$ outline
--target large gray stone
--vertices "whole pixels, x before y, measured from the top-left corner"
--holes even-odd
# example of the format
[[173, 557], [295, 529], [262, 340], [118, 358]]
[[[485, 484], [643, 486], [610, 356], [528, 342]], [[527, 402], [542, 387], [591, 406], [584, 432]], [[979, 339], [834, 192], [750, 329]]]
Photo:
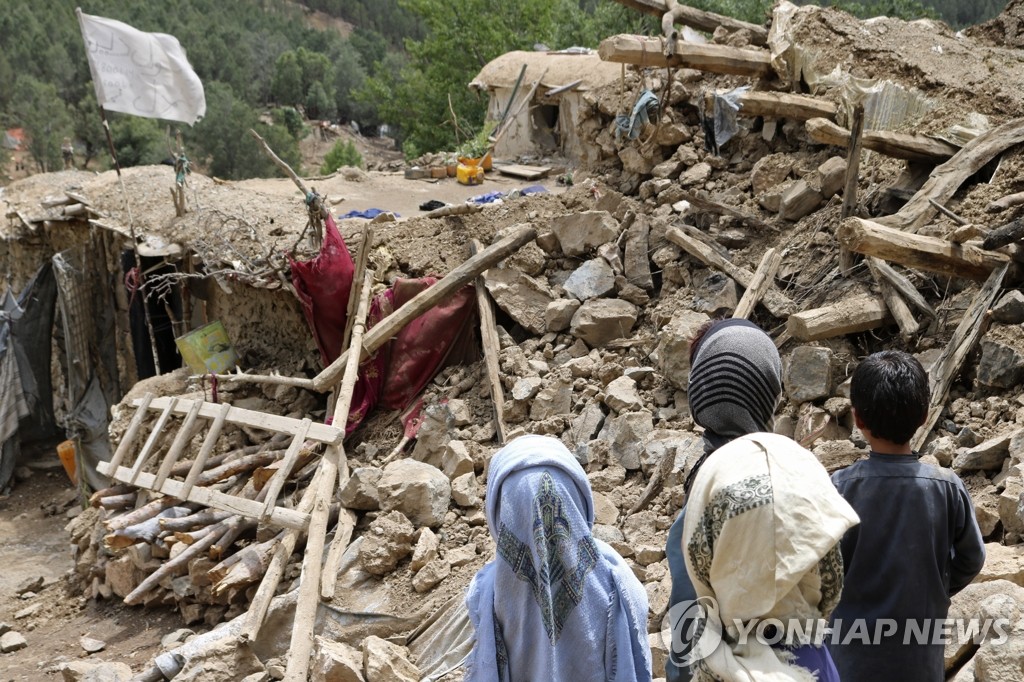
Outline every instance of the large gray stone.
[[636, 321], [638, 312], [636, 306], [623, 300], [615, 299], [593, 299], [583, 304], [573, 317], [570, 328], [571, 333], [585, 342], [591, 347], [602, 347], [611, 341], [629, 335]]
[[637, 411], [624, 413], [614, 418], [607, 419], [599, 437], [608, 443], [613, 460], [628, 470], [635, 470], [640, 468], [641, 456], [644, 451], [644, 440], [653, 430], [653, 419], [651, 413], [646, 411]]
[[7, 653], [14, 652], [27, 647], [27, 641], [23, 635], [18, 631], [10, 630], [0, 636], [0, 653]]
[[316, 636], [314, 646], [314, 656], [310, 669], [310, 682], [366, 682], [363, 674], [362, 655], [359, 650], [342, 642], [329, 640], [323, 637]]
[[999, 300], [993, 308], [992, 314], [994, 320], [1007, 324], [1019, 324], [1024, 323], [1024, 294], [1018, 289], [1011, 289]]
[[[968, 622], [972, 620], [982, 621], [982, 604], [992, 597], [1002, 597], [1016, 603], [1018, 609], [1024, 610], [1024, 587], [1005, 580], [995, 580], [984, 582], [974, 582], [952, 597], [948, 617], [955, 621]], [[945, 644], [945, 670], [948, 671], [960, 664], [972, 653], [975, 643], [969, 640], [961, 641], [956, 636]]]
[[432, 589], [450, 575], [451, 571], [451, 566], [448, 560], [444, 558], [435, 558], [418, 571], [413, 578], [412, 583], [414, 590], [418, 593], [424, 593]]
[[640, 410], [644, 407], [638, 392], [636, 382], [628, 376], [620, 376], [605, 387], [605, 404], [618, 413]]
[[995, 542], [985, 544], [986, 557], [984, 566], [974, 582], [983, 582], [995, 580], [1006, 580], [1024, 587], [1024, 545], [1008, 546]]
[[1002, 467], [1004, 460], [1009, 456], [1009, 444], [1015, 432], [1005, 434], [989, 439], [978, 445], [960, 452], [955, 458], [952, 464], [953, 468], [958, 471], [990, 470], [991, 471], [998, 470]]
[[585, 262], [570, 275], [563, 285], [566, 292], [581, 301], [602, 297], [613, 291], [615, 284], [615, 274], [606, 260], [602, 258], [595, 258]]
[[806, 179], [800, 179], [783, 190], [780, 200], [779, 217], [784, 220], [797, 221], [819, 208], [825, 201], [818, 189], [810, 185]]
[[692, 307], [695, 311], [711, 314], [735, 310], [739, 300], [739, 292], [735, 281], [720, 272], [712, 272], [695, 287]]
[[546, 283], [515, 270], [500, 268], [491, 268], [484, 275], [485, 285], [498, 306], [514, 320], [532, 333], [541, 334], [546, 330], [545, 314], [548, 306], [555, 298]]
[[[190, 682], [226, 682], [230, 680], [238, 680], [252, 674], [265, 672], [264, 666], [248, 646], [239, 646], [235, 638], [226, 638], [209, 647], [203, 648], [187, 659], [183, 668], [174, 678], [175, 682], [181, 681]], [[103, 682], [114, 682], [113, 678], [102, 678]], [[85, 678], [84, 682], [101, 682]], [[125, 678], [125, 682], [131, 678]]]
[[649, 291], [653, 289], [653, 281], [650, 266], [650, 222], [646, 214], [641, 213], [637, 215], [627, 233], [624, 251], [624, 267], [625, 275], [629, 283]]
[[620, 230], [620, 223], [607, 211], [582, 211], [552, 218], [551, 228], [558, 240], [563, 253], [568, 256], [581, 256], [616, 238]]
[[448, 477], [437, 468], [424, 463], [411, 460], [398, 460], [387, 465], [378, 484], [378, 489], [382, 510], [386, 512], [394, 510], [401, 511], [414, 525], [434, 527], [441, 525], [450, 503], [451, 489]]
[[783, 383], [787, 393], [794, 402], [808, 402], [830, 395], [832, 381], [831, 365], [833, 354], [828, 347], [799, 346], [791, 353]]
[[581, 305], [581, 301], [574, 299], [565, 299], [559, 298], [550, 302], [545, 310], [545, 322], [547, 331], [552, 332], [561, 332], [568, 328], [571, 324], [572, 318]]
[[1005, 338], [995, 338], [988, 336], [982, 340], [981, 346], [982, 352], [978, 365], [976, 374], [978, 383], [989, 388], [1003, 389], [1017, 387], [1024, 379], [1024, 357], [1019, 346], [1024, 345], [1024, 341], [1021, 337], [1022, 329], [1006, 327], [1002, 329], [1015, 329], [1017, 338], [1012, 340]]
[[[134, 678], [130, 668], [127, 664], [119, 662], [87, 661], [72, 661], [61, 664], [60, 669], [64, 682], [128, 682]], [[225, 677], [224, 680], [231, 679]]]
[[371, 523], [359, 547], [358, 556], [360, 564], [367, 572], [377, 576], [383, 576], [393, 571], [401, 560], [413, 552], [414, 529], [408, 518], [400, 512], [392, 511], [380, 516]]
[[761, 157], [754, 165], [750, 174], [753, 192], [757, 195], [779, 185], [787, 179], [792, 171], [794, 162], [790, 154], [776, 153]]
[[420, 678], [420, 671], [409, 660], [407, 649], [376, 636], [371, 636], [363, 639], [363, 661], [365, 677], [367, 682], [417, 682]]
[[342, 490], [340, 496], [340, 501], [342, 505], [350, 509], [368, 511], [377, 510], [380, 506], [379, 494], [377, 489], [377, 485], [382, 475], [382, 471], [374, 467], [359, 467], [354, 469], [348, 481]]
[[572, 383], [568, 373], [563, 369], [556, 373], [549, 374], [550, 379], [532, 401], [530, 409], [530, 420], [541, 421], [557, 415], [567, 414], [571, 411], [572, 389]]
[[690, 310], [680, 310], [673, 315], [669, 323], [658, 332], [659, 343], [657, 347], [658, 367], [668, 381], [675, 386], [684, 389], [688, 386], [689, 366], [689, 352], [690, 344], [700, 327], [710, 320], [708, 315]]

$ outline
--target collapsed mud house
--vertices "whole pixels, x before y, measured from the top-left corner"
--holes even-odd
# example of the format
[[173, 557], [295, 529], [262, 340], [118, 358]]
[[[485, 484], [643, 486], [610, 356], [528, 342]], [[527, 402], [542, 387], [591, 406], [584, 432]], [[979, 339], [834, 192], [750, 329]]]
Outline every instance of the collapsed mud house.
[[[468, 248], [473, 238], [509, 249], [482, 271], [482, 284], [497, 307], [492, 328], [486, 296], [480, 303], [482, 352], [440, 372], [426, 390], [415, 444], [407, 455], [407, 422], [382, 410], [340, 444], [338, 431], [309, 430], [337, 410], [323, 389], [339, 385], [348, 356], [323, 366], [273, 255], [294, 245], [308, 217], [293, 207], [197, 176], [195, 210], [177, 219], [153, 168], [126, 173], [128, 193], [154, 202], [133, 217], [141, 231], [194, 250], [209, 270], [207, 318], [222, 320], [254, 380], [220, 378], [217, 399], [231, 406], [194, 482], [214, 504], [153, 492], [163, 464], [170, 462], [165, 480], [185, 487], [209, 434], [195, 425], [217, 419], [211, 388], [182, 370], [136, 384], [113, 410], [111, 443], [125, 446], [119, 476], [150, 475], [142, 489], [122, 482], [95, 495], [94, 505], [70, 523], [78, 587], [95, 596], [179, 608], [186, 621], [231, 622], [155, 659], [144, 679], [202, 679], [220, 660], [241, 675], [327, 678], [343, 669], [362, 679], [439, 679], [466, 654], [470, 633], [460, 599], [469, 579], [494, 552], [481, 509], [487, 461], [503, 438], [527, 431], [561, 436], [587, 469], [596, 494], [597, 534], [628, 558], [651, 598], [650, 641], [659, 667], [666, 651], [658, 631], [671, 587], [664, 556], [665, 534], [681, 503], [681, 479], [702, 449], [687, 409], [685, 348], [694, 330], [715, 313], [751, 317], [772, 333], [784, 356], [786, 397], [775, 427], [811, 448], [831, 472], [867, 454], [851, 423], [846, 382], [859, 356], [882, 347], [908, 347], [931, 368], [933, 409], [916, 442], [928, 461], [960, 472], [971, 490], [990, 556], [978, 581], [955, 599], [951, 616], [974, 617], [1004, 608], [1013, 622], [1010, 641], [949, 644], [946, 669], [957, 680], [1013, 679], [1022, 664], [1020, 611], [1024, 602], [1024, 401], [1024, 298], [1019, 291], [1021, 183], [1020, 53], [1001, 32], [1019, 25], [1024, 3], [1011, 2], [1000, 19], [960, 35], [935, 22], [859, 21], [837, 11], [778, 5], [769, 30], [689, 10], [676, 18], [714, 35], [709, 44], [626, 36], [610, 37], [601, 47], [602, 58], [631, 65], [625, 75], [584, 94], [575, 128], [600, 153], [584, 170], [592, 176], [562, 195], [515, 200], [470, 215], [410, 219], [378, 229], [364, 250], [354, 232], [345, 235], [381, 283], [402, 275], [453, 272], [459, 285], [477, 276]], [[117, 296], [126, 215], [112, 177], [52, 175], [36, 179], [43, 191], [15, 184], [5, 196], [19, 238], [4, 243], [10, 255], [38, 248], [38, 256], [13, 258], [16, 292], [42, 261], [73, 244], [107, 238], [105, 300]], [[387, 317], [365, 331], [353, 325], [352, 348], [368, 348], [396, 330]], [[92, 220], [65, 226], [41, 216], [67, 214], [70, 203]], [[227, 247], [203, 245], [234, 224], [242, 234]], [[252, 285], [240, 295], [236, 272], [249, 273]], [[663, 2], [626, 3], [664, 12]], [[289, 419], [244, 421], [252, 413]]]

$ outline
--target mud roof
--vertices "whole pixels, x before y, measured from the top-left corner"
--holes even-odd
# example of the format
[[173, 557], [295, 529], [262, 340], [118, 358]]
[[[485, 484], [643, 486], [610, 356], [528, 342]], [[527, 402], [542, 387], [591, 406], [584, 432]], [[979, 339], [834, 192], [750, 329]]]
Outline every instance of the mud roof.
[[621, 71], [620, 65], [602, 61], [595, 52], [545, 52], [513, 51], [500, 56], [488, 63], [469, 84], [470, 88], [482, 90], [513, 88], [524, 64], [527, 70], [522, 81], [527, 88], [540, 77], [542, 89], [555, 88], [569, 84], [577, 80], [583, 80], [577, 90], [593, 90], [608, 84], [620, 77]]

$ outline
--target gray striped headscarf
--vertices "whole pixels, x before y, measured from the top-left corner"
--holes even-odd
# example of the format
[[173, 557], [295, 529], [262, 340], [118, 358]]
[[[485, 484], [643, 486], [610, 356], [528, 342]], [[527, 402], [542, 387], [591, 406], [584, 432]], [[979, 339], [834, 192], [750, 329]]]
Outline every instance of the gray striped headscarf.
[[705, 436], [713, 449], [733, 439], [750, 433], [771, 431], [773, 415], [782, 389], [780, 356], [771, 338], [755, 324], [743, 319], [730, 319], [714, 323], [699, 342], [694, 355], [689, 379], [688, 396], [694, 421], [705, 429]]

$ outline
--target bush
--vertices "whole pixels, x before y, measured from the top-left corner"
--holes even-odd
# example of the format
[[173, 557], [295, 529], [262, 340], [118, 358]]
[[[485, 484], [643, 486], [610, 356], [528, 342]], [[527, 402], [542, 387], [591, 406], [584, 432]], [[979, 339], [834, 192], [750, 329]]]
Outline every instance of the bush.
[[322, 175], [326, 175], [334, 172], [343, 166], [362, 167], [363, 160], [355, 146], [351, 141], [342, 142], [338, 141], [325, 157], [324, 162], [320, 170]]

